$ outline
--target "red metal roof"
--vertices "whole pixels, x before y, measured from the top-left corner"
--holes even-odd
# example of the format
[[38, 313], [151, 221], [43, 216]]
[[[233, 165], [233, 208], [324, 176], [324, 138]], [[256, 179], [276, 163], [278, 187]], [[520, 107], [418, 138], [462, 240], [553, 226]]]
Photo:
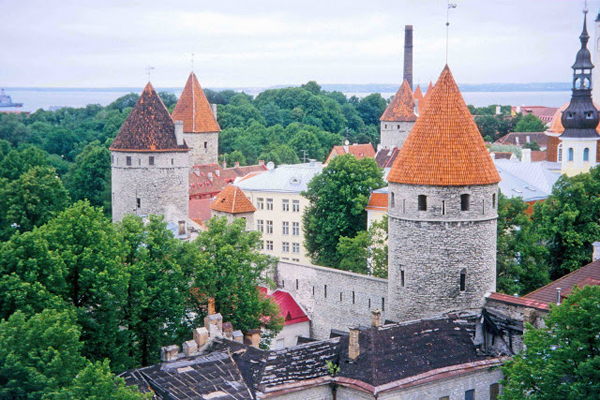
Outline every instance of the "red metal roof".
[[288, 325], [310, 321], [309, 317], [305, 312], [298, 304], [289, 292], [281, 290], [275, 290], [271, 295], [267, 295], [267, 289], [263, 287], [259, 287], [259, 291], [265, 295], [268, 298], [272, 299], [279, 306], [281, 313], [280, 315], [284, 318], [284, 325]]
[[493, 300], [499, 301], [505, 303], [534, 308], [547, 311], [549, 307], [548, 303], [538, 301], [524, 298], [517, 297], [505, 294], [493, 292], [486, 298]]

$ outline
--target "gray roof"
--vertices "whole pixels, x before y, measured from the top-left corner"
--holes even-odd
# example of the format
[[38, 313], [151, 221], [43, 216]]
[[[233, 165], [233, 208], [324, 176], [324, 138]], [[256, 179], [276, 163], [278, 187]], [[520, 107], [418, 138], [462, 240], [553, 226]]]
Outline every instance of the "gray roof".
[[244, 191], [260, 191], [294, 193], [299, 193], [307, 189], [307, 185], [314, 176], [322, 171], [323, 165], [319, 162], [312, 163], [289, 165], [283, 165], [258, 175], [240, 181], [234, 184]]
[[524, 201], [534, 201], [546, 199], [551, 193], [553, 185], [560, 176], [560, 174], [549, 169], [548, 163], [522, 163], [517, 160], [507, 160], [501, 159], [494, 161], [501, 178], [499, 187], [503, 194], [510, 198], [515, 197], [522, 197]]

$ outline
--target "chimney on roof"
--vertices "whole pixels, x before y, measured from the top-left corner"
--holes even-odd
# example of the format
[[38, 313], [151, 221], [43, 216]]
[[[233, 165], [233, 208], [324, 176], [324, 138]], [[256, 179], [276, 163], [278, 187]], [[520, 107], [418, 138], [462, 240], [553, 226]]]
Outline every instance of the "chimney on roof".
[[265, 161], [263, 160], [259, 160], [258, 163], [259, 166], [263, 166], [265, 165]]
[[215, 299], [212, 297], [211, 296], [208, 300], [208, 315], [212, 315], [216, 313], [215, 308]]
[[593, 248], [593, 252], [592, 261], [594, 261], [600, 259], [600, 242], [596, 242], [592, 243]]
[[186, 231], [186, 224], [184, 220], [180, 220], [179, 222], [178, 220], [178, 236], [185, 235]]
[[239, 162], [234, 162], [234, 167], [237, 168], [240, 166]]
[[217, 104], [210, 104], [211, 109], [215, 120], [217, 120]]
[[180, 146], [184, 144], [183, 133], [183, 121], [175, 121], [175, 133], [177, 145], [179, 145]]
[[371, 326], [374, 327], [381, 327], [382, 325], [382, 313], [380, 309], [375, 309], [371, 311]]
[[561, 287], [557, 288], [557, 297], [556, 304], [559, 305], [561, 304], [561, 288], [559, 288]]
[[531, 149], [525, 149], [525, 148], [521, 150], [521, 163], [531, 163]]
[[261, 330], [259, 329], [250, 329], [246, 334], [245, 342], [246, 344], [256, 348], [259, 348], [261, 335]]
[[404, 58], [404, 78], [408, 83], [412, 91], [413, 85], [413, 25], [406, 25], [405, 28]]
[[232, 340], [233, 340], [233, 326], [231, 322], [226, 322], [222, 324], [223, 328], [223, 334], [227, 339]]
[[222, 163], [222, 168], [225, 169], [227, 168], [227, 163], [224, 159]]
[[349, 333], [348, 356], [351, 361], [354, 361], [360, 354], [359, 336], [360, 332], [358, 327], [354, 326], [349, 328]]
[[200, 348], [205, 345], [208, 340], [209, 334], [208, 330], [204, 327], [200, 327], [202, 328], [198, 328], [194, 329], [193, 334], [193, 338], [194, 340], [197, 344], [199, 348]]
[[169, 345], [171, 346], [166, 346], [161, 348], [161, 361], [166, 362], [177, 360], [179, 351], [179, 346], [175, 345]]

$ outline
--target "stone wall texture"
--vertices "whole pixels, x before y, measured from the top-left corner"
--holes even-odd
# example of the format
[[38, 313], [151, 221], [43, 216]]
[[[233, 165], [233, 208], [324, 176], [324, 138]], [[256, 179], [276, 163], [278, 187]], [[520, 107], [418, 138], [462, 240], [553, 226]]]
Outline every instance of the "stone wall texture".
[[[496, 280], [496, 245], [497, 185], [450, 187], [421, 186], [390, 183], [389, 208], [389, 258], [388, 277], [389, 319], [399, 321], [431, 317], [455, 310], [478, 310], [483, 306], [485, 294], [495, 290]], [[427, 211], [418, 211], [418, 195], [427, 196]], [[464, 193], [469, 195], [469, 210], [461, 211], [461, 197]], [[465, 289], [460, 288], [461, 272], [465, 272]]]
[[394, 122], [382, 121], [380, 126], [381, 138], [380, 146], [389, 149], [395, 146], [401, 148], [408, 136], [415, 122]]
[[328, 339], [332, 328], [348, 332], [349, 325], [371, 325], [371, 309], [383, 309], [381, 320], [385, 320], [387, 311], [387, 295], [388, 287], [387, 280], [339, 270], [311, 265], [303, 265], [279, 261], [277, 268], [275, 279], [279, 288], [289, 291], [300, 305], [305, 309], [311, 320], [311, 337], [319, 339]]
[[218, 163], [218, 132], [200, 133], [184, 133], [184, 140], [190, 149], [189, 156], [189, 166]]
[[[112, 209], [113, 221], [119, 221], [127, 214], [133, 213], [137, 215], [164, 214], [167, 206], [175, 206], [184, 218], [188, 216], [188, 185], [189, 161], [187, 152], [117, 152], [113, 151], [111, 155]], [[150, 157], [154, 157], [154, 165], [150, 165]], [[131, 165], [127, 165], [127, 157], [131, 158]]]
[[295, 391], [274, 396], [270, 395], [258, 395], [258, 399], [266, 398], [274, 400], [333, 400], [334, 398], [331, 386], [330, 384], [323, 384], [323, 385], [302, 390]]

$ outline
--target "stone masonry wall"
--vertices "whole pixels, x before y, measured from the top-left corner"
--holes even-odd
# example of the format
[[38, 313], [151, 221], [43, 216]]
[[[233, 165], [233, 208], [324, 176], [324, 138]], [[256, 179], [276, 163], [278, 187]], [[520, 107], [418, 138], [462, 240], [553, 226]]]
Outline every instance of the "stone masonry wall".
[[308, 314], [311, 320], [311, 336], [318, 339], [324, 339], [329, 338], [331, 328], [346, 331], [349, 326], [358, 324], [367, 326], [371, 325], [371, 309], [382, 309], [382, 320], [387, 314], [387, 280], [339, 270], [311, 265], [303, 265], [279, 261], [277, 268], [275, 279], [279, 288], [289, 291]]
[[189, 166], [218, 163], [218, 132], [212, 132], [208, 133], [184, 133], [184, 140], [190, 149], [189, 156]]
[[[495, 290], [496, 280], [496, 247], [497, 185], [453, 187], [439, 187], [395, 184], [391, 182], [389, 200], [389, 239], [388, 296], [390, 300], [389, 318], [393, 320], [407, 320], [430, 317], [457, 310], [478, 310], [483, 306], [485, 294]], [[461, 194], [470, 194], [469, 211], [461, 211]], [[418, 211], [418, 195], [427, 195], [427, 211]], [[461, 271], [466, 273], [465, 290], [460, 289]]]
[[401, 148], [408, 136], [415, 122], [394, 122], [382, 121], [380, 126], [381, 138], [380, 146], [389, 149], [395, 146]]
[[[119, 221], [127, 214], [132, 213], [137, 215], [164, 214], [167, 206], [174, 205], [184, 218], [188, 216], [188, 182], [189, 164], [187, 152], [111, 152], [112, 210], [113, 221]], [[127, 165], [127, 157], [131, 157], [131, 165]], [[150, 157], [154, 157], [154, 165], [150, 165]], [[137, 200], [139, 198], [139, 208]]]

